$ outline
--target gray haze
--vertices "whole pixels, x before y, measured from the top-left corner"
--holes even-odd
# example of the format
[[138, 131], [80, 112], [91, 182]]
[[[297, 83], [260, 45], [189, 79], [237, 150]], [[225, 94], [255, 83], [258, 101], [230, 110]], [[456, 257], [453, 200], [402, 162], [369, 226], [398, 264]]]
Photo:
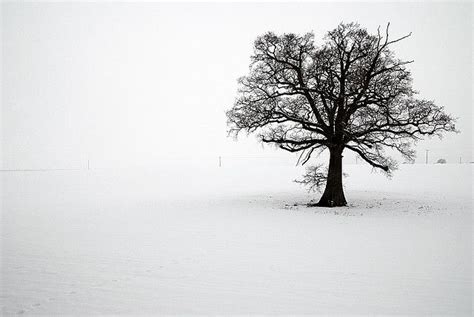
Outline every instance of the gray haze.
[[247, 73], [253, 42], [257, 36], [267, 31], [302, 33], [314, 30], [317, 40], [340, 22], [357, 21], [372, 32], [391, 21], [391, 35], [397, 37], [413, 32], [412, 37], [397, 44], [395, 50], [398, 57], [416, 61], [410, 66], [414, 79], [414, 87], [422, 97], [434, 100], [458, 119], [460, 134], [447, 136], [442, 142], [434, 140], [418, 144], [418, 162], [424, 162], [425, 149], [430, 149], [430, 159], [446, 158], [449, 162], [472, 161], [472, 5], [468, 3], [444, 4], [415, 3], [384, 4], [366, 3], [235, 4], [95, 3], [2, 3], [2, 109], [1, 114], [2, 168], [60, 168], [83, 167], [88, 159], [100, 166], [125, 166], [144, 163], [151, 164], [162, 158], [216, 157], [220, 155], [249, 156], [291, 156], [271, 149], [262, 149], [253, 136], [236, 142], [226, 136], [225, 110], [231, 107], [236, 94], [237, 78]]

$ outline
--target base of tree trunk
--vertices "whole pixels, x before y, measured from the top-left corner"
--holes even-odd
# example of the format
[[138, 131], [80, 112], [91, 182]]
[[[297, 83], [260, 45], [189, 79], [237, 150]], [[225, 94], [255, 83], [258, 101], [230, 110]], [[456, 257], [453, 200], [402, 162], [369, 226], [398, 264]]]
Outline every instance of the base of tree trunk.
[[324, 204], [319, 202], [317, 203], [309, 203], [305, 205], [308, 207], [321, 207], [326, 208], [339, 207], [343, 207], [347, 206], [347, 202], [346, 204], [335, 205], [337, 204]]
[[343, 201], [336, 201], [320, 200], [318, 203], [310, 205], [312, 206], [319, 207], [340, 207], [347, 206], [347, 202], [345, 200]]

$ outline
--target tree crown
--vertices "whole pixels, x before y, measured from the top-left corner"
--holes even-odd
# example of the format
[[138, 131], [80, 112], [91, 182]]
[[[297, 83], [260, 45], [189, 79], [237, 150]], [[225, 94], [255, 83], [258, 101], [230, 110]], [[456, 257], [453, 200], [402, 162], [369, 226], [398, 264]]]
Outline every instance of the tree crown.
[[227, 113], [230, 132], [236, 136], [242, 131], [257, 132], [261, 142], [274, 144], [283, 149], [292, 152], [301, 152], [300, 159], [302, 164], [307, 162], [315, 150], [343, 151], [348, 148], [374, 167], [389, 172], [395, 167], [394, 161], [385, 153], [385, 148], [392, 148], [409, 160], [414, 160], [413, 143], [425, 136], [440, 136], [445, 132], [455, 131], [454, 119], [432, 101], [416, 98], [417, 92], [413, 90], [411, 74], [406, 66], [412, 62], [397, 59], [391, 49], [392, 45], [410, 36], [410, 34], [393, 40], [389, 38], [389, 23], [383, 35], [379, 28], [376, 35], [370, 34], [356, 23], [341, 24], [325, 35], [322, 45], [315, 46], [313, 32], [302, 35], [290, 34], [277, 35], [269, 31], [255, 40], [249, 75], [239, 78], [238, 96], [233, 107]]

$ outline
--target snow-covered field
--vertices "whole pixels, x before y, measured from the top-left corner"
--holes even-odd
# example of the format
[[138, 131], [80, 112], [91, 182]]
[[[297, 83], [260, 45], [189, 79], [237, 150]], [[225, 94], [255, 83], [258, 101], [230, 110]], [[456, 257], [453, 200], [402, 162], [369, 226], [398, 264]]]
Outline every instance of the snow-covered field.
[[2, 172], [1, 267], [1, 305], [3, 314], [65, 314], [69, 315], [114, 314], [356, 314], [472, 315], [472, 165], [402, 165], [391, 180], [362, 165], [347, 165], [346, 194], [350, 206], [342, 208], [309, 208], [304, 205], [319, 194], [309, 194], [292, 180], [301, 176], [301, 169], [285, 165], [266, 165], [264, 161], [257, 164], [225, 163], [223, 168], [202, 164], [163, 165], [163, 169], [97, 169], [88, 171]]

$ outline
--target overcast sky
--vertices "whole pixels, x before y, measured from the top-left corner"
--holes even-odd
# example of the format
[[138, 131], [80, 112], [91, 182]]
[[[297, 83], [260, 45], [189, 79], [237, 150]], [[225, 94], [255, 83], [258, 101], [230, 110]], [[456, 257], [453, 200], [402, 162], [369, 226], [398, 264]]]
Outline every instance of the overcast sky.
[[260, 147], [254, 137], [244, 138], [238, 142], [226, 137], [225, 111], [231, 107], [236, 96], [237, 78], [247, 73], [253, 42], [257, 36], [267, 31], [301, 33], [314, 30], [317, 41], [338, 23], [356, 21], [372, 32], [391, 21], [391, 36], [398, 37], [413, 31], [412, 37], [397, 44], [394, 49], [398, 57], [416, 61], [410, 65], [414, 79], [414, 87], [423, 98], [434, 100], [458, 119], [460, 134], [447, 136], [443, 142], [435, 141], [420, 144], [418, 162], [424, 161], [424, 150], [430, 149], [434, 159], [445, 157], [450, 162], [472, 159], [472, 7], [470, 3], [445, 4], [415, 3], [371, 3], [228, 4], [96, 3], [2, 3], [2, 168], [69, 167], [81, 165], [89, 159], [99, 165], [145, 161], [149, 162], [162, 157], [190, 157], [229, 155], [291, 155]]

